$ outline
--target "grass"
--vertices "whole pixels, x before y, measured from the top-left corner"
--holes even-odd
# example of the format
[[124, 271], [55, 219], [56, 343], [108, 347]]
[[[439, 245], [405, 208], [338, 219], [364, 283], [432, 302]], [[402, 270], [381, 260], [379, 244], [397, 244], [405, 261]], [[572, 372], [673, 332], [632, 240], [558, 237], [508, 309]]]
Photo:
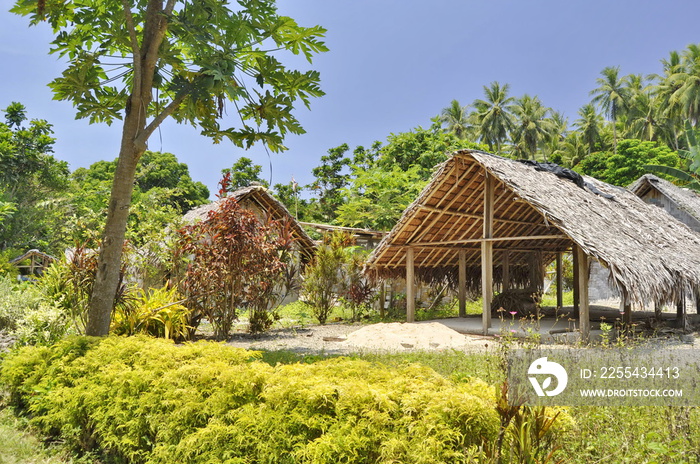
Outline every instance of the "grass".
[[64, 464], [70, 462], [65, 460], [56, 453], [46, 449], [36, 438], [27, 431], [25, 423], [20, 419], [16, 418], [8, 409], [4, 408], [0, 410], [0, 464]]

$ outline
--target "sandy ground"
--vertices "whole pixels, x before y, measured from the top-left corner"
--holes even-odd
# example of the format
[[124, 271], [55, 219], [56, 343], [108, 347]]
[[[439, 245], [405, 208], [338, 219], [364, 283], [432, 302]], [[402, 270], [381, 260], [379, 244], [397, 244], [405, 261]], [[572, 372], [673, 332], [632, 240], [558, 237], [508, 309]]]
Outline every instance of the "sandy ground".
[[341, 323], [311, 326], [303, 328], [277, 329], [258, 336], [253, 336], [244, 333], [236, 334], [229, 340], [228, 345], [244, 348], [266, 350], [285, 350], [302, 353], [341, 354], [362, 351], [375, 351], [404, 352], [414, 350], [433, 350], [437, 351], [453, 349], [464, 350], [484, 350], [495, 344], [493, 339], [479, 336], [463, 335], [437, 322], [426, 323], [381, 323], [369, 325]]

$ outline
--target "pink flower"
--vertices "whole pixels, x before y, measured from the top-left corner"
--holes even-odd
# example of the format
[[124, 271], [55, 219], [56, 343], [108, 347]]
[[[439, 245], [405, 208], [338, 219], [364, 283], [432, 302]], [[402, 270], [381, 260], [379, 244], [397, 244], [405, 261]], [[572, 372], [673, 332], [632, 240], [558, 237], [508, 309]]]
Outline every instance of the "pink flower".
[[515, 315], [517, 314], [517, 311], [510, 311], [510, 314], [514, 316]]
[[511, 333], [516, 333], [516, 330], [512, 329], [511, 328]]

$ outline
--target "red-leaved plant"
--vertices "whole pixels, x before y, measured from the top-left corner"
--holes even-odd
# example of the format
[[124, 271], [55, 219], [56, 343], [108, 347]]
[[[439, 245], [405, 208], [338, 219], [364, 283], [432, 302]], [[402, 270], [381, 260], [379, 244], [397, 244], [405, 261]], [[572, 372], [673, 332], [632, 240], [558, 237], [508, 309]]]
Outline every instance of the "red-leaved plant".
[[280, 258], [281, 241], [274, 221], [261, 222], [254, 213], [241, 207], [234, 198], [225, 198], [220, 201], [217, 209], [210, 211], [206, 220], [180, 228], [176, 253], [178, 261], [185, 261], [184, 275], [179, 278], [180, 292], [187, 297], [186, 306], [194, 311], [190, 325], [195, 329], [202, 317], [206, 317], [212, 324], [217, 339], [228, 338], [241, 308], [250, 310], [251, 332], [265, 331], [275, 319], [269, 310], [277, 301], [276, 291], [285, 269], [285, 264]]

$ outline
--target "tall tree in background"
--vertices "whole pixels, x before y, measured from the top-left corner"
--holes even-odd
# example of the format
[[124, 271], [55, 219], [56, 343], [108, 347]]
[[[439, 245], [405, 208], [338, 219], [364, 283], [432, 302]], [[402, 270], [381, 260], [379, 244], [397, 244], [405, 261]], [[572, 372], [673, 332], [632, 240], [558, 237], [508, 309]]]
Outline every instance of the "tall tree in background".
[[54, 141], [52, 125], [41, 119], [28, 120], [25, 107], [21, 103], [13, 102], [5, 110], [5, 123], [0, 123], [0, 211], [4, 219], [0, 225], [0, 251], [9, 248], [27, 249], [38, 248], [50, 253], [58, 253], [66, 245], [63, 225], [67, 211], [65, 197], [69, 184], [69, 173], [67, 163], [56, 159], [52, 154]]
[[534, 160], [540, 144], [544, 142], [554, 128], [553, 121], [547, 118], [550, 108], [543, 106], [538, 97], [525, 94], [521, 98], [517, 99], [513, 107], [513, 113], [515, 120], [513, 130], [514, 151], [520, 157]]
[[690, 120], [693, 126], [697, 128], [700, 121], [700, 44], [691, 44], [682, 52], [680, 66], [675, 67], [675, 72], [669, 76], [670, 81], [677, 87], [671, 96], [671, 103], [678, 106], [682, 111], [685, 117]]
[[501, 146], [506, 140], [513, 127], [513, 123], [512, 106], [515, 98], [508, 96], [509, 88], [509, 84], [502, 85], [497, 82], [492, 82], [488, 87], [484, 86], [485, 100], [478, 99], [474, 101], [472, 105], [475, 109], [475, 114], [476, 126], [479, 136], [480, 141], [487, 144], [492, 152], [495, 148], [496, 154], [501, 154]]
[[241, 188], [249, 186], [252, 182], [257, 182], [267, 187], [269, 183], [261, 178], [262, 166], [253, 163], [252, 159], [245, 157], [240, 157], [232, 167], [222, 170], [222, 174], [225, 175], [230, 174], [230, 184], [228, 187], [229, 191], [234, 191]]
[[462, 106], [457, 99], [451, 101], [450, 105], [442, 110], [439, 119], [440, 123], [445, 127], [445, 131], [454, 135], [461, 139], [467, 138], [468, 135], [471, 129], [471, 125], [469, 121], [468, 106]]
[[[304, 55], [310, 62], [314, 53], [327, 50], [321, 39], [326, 31], [320, 27], [301, 27], [291, 18], [278, 15], [273, 0], [240, 0], [238, 6], [231, 8], [224, 2], [209, 0], [190, 2], [183, 0], [108, 0], [47, 2], [43, 0], [17, 0], [12, 12], [31, 17], [31, 25], [47, 20], [56, 36], [51, 51], [68, 60], [67, 70], [50, 84], [56, 99], [72, 101], [77, 109], [77, 117], [110, 124], [123, 117], [122, 137], [94, 288], [91, 298], [87, 334], [104, 336], [108, 333], [113, 300], [118, 284], [121, 255], [137, 165], [153, 132], [169, 117], [201, 127], [202, 133], [218, 142], [226, 137], [239, 147], [249, 147], [256, 142], [263, 142], [274, 151], [284, 150], [283, 137], [288, 133], [303, 134], [303, 129], [291, 112], [298, 99], [308, 106], [311, 97], [321, 96], [318, 72], [289, 70], [273, 55], [276, 50]], [[221, 128], [226, 101], [234, 101], [240, 120], [236, 126]]]
[[587, 104], [578, 110], [579, 119], [574, 122], [573, 127], [579, 131], [583, 140], [588, 145], [588, 154], [590, 155], [599, 139], [601, 127], [603, 123], [603, 118], [596, 110], [595, 106], [592, 104]]
[[624, 85], [623, 79], [619, 77], [619, 67], [606, 67], [601, 71], [602, 78], [597, 78], [596, 82], [600, 86], [589, 93], [593, 96], [593, 103], [597, 104], [610, 119], [613, 125], [613, 139], [614, 153], [617, 153], [617, 134], [616, 125], [618, 117], [626, 110], [628, 101], [626, 89]]

